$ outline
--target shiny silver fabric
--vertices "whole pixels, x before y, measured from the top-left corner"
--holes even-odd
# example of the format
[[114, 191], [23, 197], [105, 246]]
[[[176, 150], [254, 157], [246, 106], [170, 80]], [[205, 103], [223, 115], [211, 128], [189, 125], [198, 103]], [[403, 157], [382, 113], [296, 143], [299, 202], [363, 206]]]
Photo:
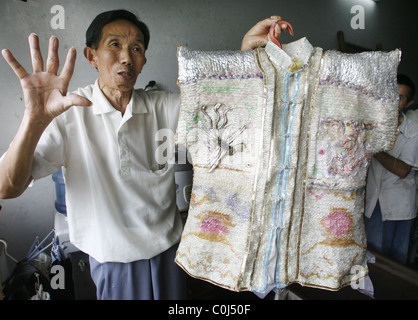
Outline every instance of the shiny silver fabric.
[[265, 49], [242, 52], [200, 52], [179, 48], [179, 83], [181, 90], [181, 109], [177, 135], [178, 143], [186, 145], [191, 155], [194, 167], [193, 189], [188, 217], [175, 261], [189, 274], [235, 291], [247, 290], [262, 293], [296, 282], [306, 286], [336, 290], [356, 280], [359, 268], [367, 275], [366, 254], [366, 242], [363, 223], [363, 203], [365, 180], [370, 157], [378, 151], [390, 149], [396, 137], [397, 113], [397, 98], [396, 73], [401, 51], [396, 50], [389, 53], [373, 52], [351, 55], [314, 48], [305, 37], [280, 49], [270, 42]]

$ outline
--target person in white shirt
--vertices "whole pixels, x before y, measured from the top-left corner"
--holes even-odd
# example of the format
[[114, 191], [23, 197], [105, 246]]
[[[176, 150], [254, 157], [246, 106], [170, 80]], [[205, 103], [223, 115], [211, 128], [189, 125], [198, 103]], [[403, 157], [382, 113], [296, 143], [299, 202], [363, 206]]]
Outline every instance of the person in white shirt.
[[369, 169], [366, 190], [365, 223], [368, 247], [385, 254], [404, 265], [407, 261], [410, 236], [416, 214], [416, 199], [417, 195], [414, 174], [418, 167], [418, 122], [409, 119], [402, 111], [412, 104], [415, 91], [415, 87], [412, 81], [405, 75], [398, 75], [397, 79], [400, 94], [398, 126], [399, 134], [392, 150], [376, 154], [372, 160]]
[[[67, 89], [74, 70], [76, 54], [74, 47], [70, 49], [61, 72], [58, 76], [58, 39], [51, 36], [45, 70], [39, 46], [39, 38], [34, 34], [29, 35], [29, 42], [33, 71], [30, 75], [6, 48], [1, 53], [19, 78], [24, 94], [25, 110], [21, 125], [0, 164], [0, 198], [12, 198], [21, 195], [32, 181], [56, 172], [62, 167], [66, 186], [66, 202], [71, 242], [90, 256], [91, 275], [97, 286], [97, 299], [186, 299], [184, 272], [174, 263], [175, 251], [179, 242], [183, 226], [176, 208], [173, 164], [161, 162], [155, 155], [162, 142], [155, 136], [162, 130], [174, 132], [178, 122], [179, 96], [168, 92], [136, 90], [134, 85], [146, 61], [145, 55], [150, 37], [148, 27], [133, 14], [123, 9], [100, 13], [92, 22], [86, 33], [86, 46], [84, 54], [89, 63], [98, 70], [98, 78], [95, 83], [67, 95]], [[241, 50], [251, 49], [266, 44], [269, 38], [268, 32], [272, 24], [276, 23], [276, 37], [281, 31], [277, 24], [278, 15], [257, 23], [244, 37]]]

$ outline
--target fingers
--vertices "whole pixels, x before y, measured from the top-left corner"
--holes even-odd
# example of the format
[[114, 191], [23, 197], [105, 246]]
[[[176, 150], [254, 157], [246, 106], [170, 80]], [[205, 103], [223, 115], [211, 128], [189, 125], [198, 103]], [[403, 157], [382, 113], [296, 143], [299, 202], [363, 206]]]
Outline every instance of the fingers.
[[[270, 28], [272, 24], [278, 24], [276, 23], [282, 19], [280, 16], [278, 16], [275, 15], [271, 17], [263, 20], [258, 23], [255, 27], [256, 28], [258, 28], [257, 32], [260, 33], [266, 34]], [[280, 28], [277, 29], [279, 29], [278, 31], [280, 32]]]
[[280, 44], [279, 40], [278, 40], [281, 34], [281, 31], [279, 25], [275, 22], [270, 28], [270, 30], [268, 36], [269, 41], [271, 41], [281, 48], [282, 48], [281, 44]]
[[269, 18], [271, 19], [276, 22], [277, 22], [281, 20], [282, 20], [281, 16], [277, 15], [273, 15]]
[[31, 58], [33, 71], [34, 73], [43, 71], [43, 61], [40, 49], [38, 36], [36, 34], [32, 33], [33, 34], [30, 34], [28, 39], [29, 43]]
[[[275, 29], [274, 30], [274, 36], [277, 40], [280, 37], [281, 33], [286, 32], [284, 31], [289, 30], [290, 33], [293, 37], [293, 30], [291, 25], [287, 22], [282, 20], [280, 16], [271, 16], [273, 17], [269, 18], [273, 20], [273, 24], [269, 24], [271, 25], [269, 26], [274, 25]], [[269, 34], [269, 39], [272, 41], [274, 41], [271, 36], [273, 35], [270, 33]]]
[[61, 78], [68, 83], [73, 75], [76, 58], [76, 50], [73, 46], [72, 48], [70, 48], [67, 54], [66, 60], [60, 75]]
[[8, 63], [17, 76], [20, 80], [26, 77], [28, 74], [21, 64], [16, 60], [12, 54], [8, 49], [4, 49], [3, 51], [2, 49], [2, 54], [7, 63]]
[[55, 74], [57, 74], [59, 66], [59, 60], [58, 51], [59, 43], [58, 39], [54, 36], [51, 36], [49, 40], [48, 54], [46, 66], [46, 71]]
[[261, 21], [260, 21], [247, 32], [242, 41], [241, 50], [245, 50], [254, 49], [257, 47], [262, 47], [266, 45], [269, 40], [272, 40], [269, 36], [270, 27], [274, 24], [278, 24], [275, 27], [275, 38], [279, 37], [281, 33], [281, 29], [277, 22], [281, 20], [281, 16], [275, 15]]
[[[48, 52], [48, 56], [46, 62], [46, 71], [55, 74], [57, 74], [59, 67], [59, 57], [58, 52], [59, 42], [57, 37], [51, 36], [49, 40]], [[42, 58], [39, 47], [39, 40], [34, 34], [32, 39], [33, 49], [33, 55], [31, 48], [32, 61], [34, 72], [43, 71], [43, 63]], [[35, 63], [38, 62], [33, 59], [38, 60], [39, 58], [41, 63]]]
[[[29, 35], [28, 39], [30, 50], [31, 59], [33, 71], [34, 73], [43, 71], [43, 60], [39, 44], [39, 37], [33, 33]], [[59, 57], [58, 52], [59, 42], [57, 37], [53, 36], [49, 38], [48, 55], [46, 62], [46, 71], [55, 74], [57, 74], [59, 67]], [[2, 55], [20, 79], [25, 78], [28, 74], [24, 68], [17, 61], [9, 50], [5, 49], [2, 51]], [[72, 75], [73, 70], [70, 70]]]
[[270, 28], [270, 32], [268, 34], [268, 39], [271, 41], [276, 42], [279, 38], [282, 32], [281, 26], [276, 22], [274, 22], [272, 26], [274, 26], [274, 29]]
[[[39, 44], [39, 38], [35, 33], [30, 34], [28, 39], [30, 51], [32, 66], [34, 73], [43, 71], [43, 60]], [[58, 71], [59, 64], [58, 53], [58, 39], [55, 37], [51, 37], [50, 40], [48, 52], [47, 67], [47, 71], [55, 73]], [[26, 71], [17, 61], [13, 56], [9, 50], [5, 49], [1, 52], [6, 60], [20, 79], [21, 79], [29, 74]]]

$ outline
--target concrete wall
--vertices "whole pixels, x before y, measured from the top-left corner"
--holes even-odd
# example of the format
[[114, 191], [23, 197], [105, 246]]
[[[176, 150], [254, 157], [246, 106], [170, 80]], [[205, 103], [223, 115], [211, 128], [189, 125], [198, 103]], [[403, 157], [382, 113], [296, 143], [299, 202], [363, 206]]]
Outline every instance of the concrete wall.
[[[147, 23], [151, 31], [151, 41], [147, 55], [148, 61], [137, 83], [137, 87], [143, 87], [151, 80], [156, 80], [162, 88], [178, 93], [176, 49], [178, 45], [186, 45], [193, 49], [211, 50], [230, 49], [239, 49], [242, 37], [256, 22], [274, 14], [279, 14], [293, 25], [296, 39], [306, 36], [314, 46], [330, 49], [337, 49], [337, 31], [343, 30], [347, 41], [371, 48], [380, 42], [385, 50], [403, 48], [403, 59], [399, 71], [409, 74], [418, 84], [418, 73], [413, 59], [417, 57], [418, 49], [416, 38], [417, 25], [416, 14], [416, 0], [382, 0], [377, 3], [371, 0], [282, 0], [278, 1], [258, 0], [180, 0], [100, 0], [26, 0], [0, 0], [0, 49], [8, 48], [27, 69], [31, 70], [27, 41], [27, 37], [32, 31], [39, 35], [44, 56], [46, 57], [48, 38], [55, 34], [60, 40], [60, 56], [62, 62], [69, 47], [74, 46], [78, 52], [78, 59], [70, 90], [89, 84], [96, 79], [97, 73], [85, 60], [82, 54], [85, 40], [84, 35], [89, 24], [98, 13], [106, 10], [124, 8], [137, 13], [142, 20]], [[0, 200], [0, 238], [7, 239], [10, 254], [21, 260], [36, 236], [44, 237], [53, 228], [54, 202], [55, 192], [52, 180], [48, 177], [38, 182], [21, 197], [11, 200]], [[19, 125], [24, 109], [19, 82], [3, 58], [0, 58], [0, 154], [5, 152]], [[365, 11], [365, 29], [353, 29], [350, 24], [354, 15], [350, 11], [354, 5], [361, 5]], [[65, 29], [54, 29], [52, 23], [59, 13], [50, 9], [59, 4], [65, 11]], [[284, 34], [282, 42], [292, 41], [290, 36]]]

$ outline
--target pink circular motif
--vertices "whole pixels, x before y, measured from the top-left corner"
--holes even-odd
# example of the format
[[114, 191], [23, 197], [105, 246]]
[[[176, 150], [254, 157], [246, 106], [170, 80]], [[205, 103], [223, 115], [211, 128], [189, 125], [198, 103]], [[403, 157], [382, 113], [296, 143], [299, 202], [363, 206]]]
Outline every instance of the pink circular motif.
[[226, 227], [221, 220], [214, 218], [208, 218], [203, 221], [202, 222], [200, 226], [201, 231], [210, 233], [215, 234], [223, 234], [227, 233], [227, 229]]
[[352, 222], [346, 211], [341, 209], [337, 209], [331, 214], [324, 218], [322, 222], [323, 224], [328, 230], [330, 232], [336, 237], [340, 237], [344, 235], [350, 230], [352, 223]]

